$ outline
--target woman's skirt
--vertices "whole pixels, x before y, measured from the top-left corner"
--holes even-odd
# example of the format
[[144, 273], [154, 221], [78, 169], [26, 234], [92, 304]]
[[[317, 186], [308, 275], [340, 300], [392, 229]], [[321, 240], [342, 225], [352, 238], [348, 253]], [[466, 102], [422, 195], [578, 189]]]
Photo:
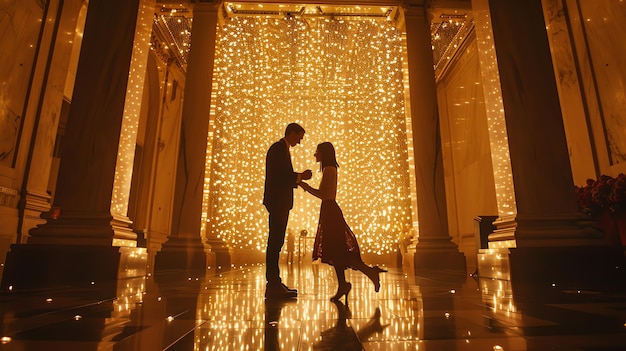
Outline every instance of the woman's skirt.
[[313, 248], [313, 252], [312, 256], [313, 260], [321, 259], [322, 262], [341, 268], [353, 267], [357, 263], [362, 262], [359, 247], [355, 235], [345, 221], [341, 210], [335, 200], [323, 200], [321, 204], [319, 222]]

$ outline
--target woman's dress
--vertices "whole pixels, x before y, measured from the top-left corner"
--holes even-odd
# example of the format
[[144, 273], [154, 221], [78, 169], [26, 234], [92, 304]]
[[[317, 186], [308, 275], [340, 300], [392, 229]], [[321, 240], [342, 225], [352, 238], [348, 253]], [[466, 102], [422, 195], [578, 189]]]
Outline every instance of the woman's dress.
[[[322, 197], [318, 227], [314, 243], [312, 256], [313, 260], [321, 259], [322, 262], [338, 267], [346, 268], [351, 267], [355, 264], [362, 261], [360, 255], [360, 251], [356, 237], [346, 222], [341, 209], [334, 198], [336, 191], [336, 169], [332, 172], [326, 172], [326, 166], [320, 186], [320, 191], [323, 191], [325, 180], [329, 181], [332, 191], [330, 191], [331, 196]], [[325, 194], [330, 193], [326, 190]]]

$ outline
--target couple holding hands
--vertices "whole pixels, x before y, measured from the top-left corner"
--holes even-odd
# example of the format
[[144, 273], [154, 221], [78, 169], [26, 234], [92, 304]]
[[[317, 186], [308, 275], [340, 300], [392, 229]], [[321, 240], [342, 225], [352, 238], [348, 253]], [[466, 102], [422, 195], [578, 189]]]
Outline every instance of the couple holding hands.
[[335, 301], [347, 296], [351, 289], [351, 284], [346, 281], [345, 270], [349, 268], [360, 271], [372, 281], [376, 292], [380, 290], [380, 273], [387, 271], [376, 266], [368, 266], [362, 261], [358, 244], [355, 235], [345, 221], [343, 214], [335, 199], [337, 188], [337, 164], [334, 146], [329, 142], [324, 142], [318, 145], [314, 155], [316, 162], [320, 163], [322, 178], [317, 189], [304, 182], [312, 178], [312, 170], [307, 170], [301, 173], [294, 172], [289, 151], [290, 147], [298, 145], [306, 133], [303, 127], [295, 123], [290, 123], [286, 128], [284, 137], [272, 145], [267, 152], [265, 186], [263, 203], [269, 213], [269, 231], [266, 254], [266, 274], [267, 284], [265, 294], [265, 298], [297, 298], [297, 290], [289, 288], [281, 282], [279, 267], [278, 267], [280, 252], [283, 245], [290, 210], [293, 206], [293, 189], [299, 186], [307, 192], [322, 200], [320, 210], [319, 222], [313, 248], [312, 260], [320, 260], [334, 267], [338, 282], [337, 293], [330, 299]]

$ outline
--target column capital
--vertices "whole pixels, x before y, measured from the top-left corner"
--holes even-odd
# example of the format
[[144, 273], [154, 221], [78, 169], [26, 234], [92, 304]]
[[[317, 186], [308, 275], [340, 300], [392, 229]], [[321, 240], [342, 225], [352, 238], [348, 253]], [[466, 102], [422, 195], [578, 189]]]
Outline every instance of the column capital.
[[194, 14], [198, 12], [212, 12], [216, 11], [223, 5], [223, 1], [221, 0], [192, 0], [192, 10]]
[[433, 1], [431, 0], [399, 0], [399, 4], [402, 8], [406, 10], [419, 9], [424, 9]]
[[401, 0], [399, 4], [403, 12], [404, 16], [425, 16], [427, 6], [425, 1], [417, 1], [405, 0]]
[[[218, 24], [221, 25], [223, 24], [226, 18], [226, 13], [225, 9], [223, 5], [223, 0], [191, 0], [192, 19], [199, 15], [210, 16], [216, 16]], [[193, 26], [192, 29], [193, 32]]]

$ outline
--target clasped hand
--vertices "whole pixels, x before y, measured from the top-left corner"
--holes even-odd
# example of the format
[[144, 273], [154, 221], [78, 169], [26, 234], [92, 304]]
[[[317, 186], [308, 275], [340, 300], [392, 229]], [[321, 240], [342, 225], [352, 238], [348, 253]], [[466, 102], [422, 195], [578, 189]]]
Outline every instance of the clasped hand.
[[303, 172], [302, 171], [300, 183], [299, 181], [298, 185], [301, 187], [306, 191], [310, 186], [303, 180], [307, 180], [312, 178], [312, 172], [311, 170], [307, 170]]
[[308, 180], [312, 178], [312, 171], [309, 169], [308, 169], [301, 173], [301, 180]]

